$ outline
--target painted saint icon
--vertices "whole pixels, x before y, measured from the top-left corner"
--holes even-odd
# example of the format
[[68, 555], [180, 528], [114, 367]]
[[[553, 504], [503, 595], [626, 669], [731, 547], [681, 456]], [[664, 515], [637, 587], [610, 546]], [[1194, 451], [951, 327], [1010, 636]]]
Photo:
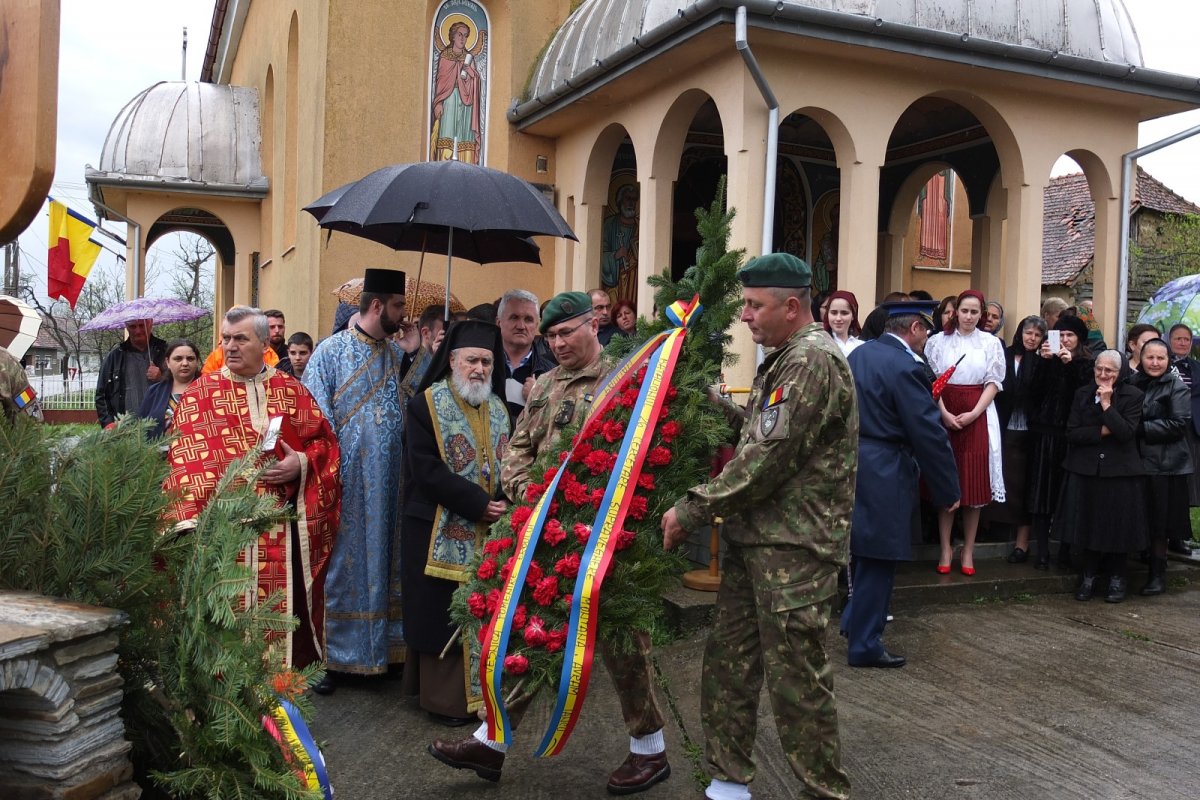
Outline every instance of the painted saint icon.
[[433, 60], [431, 73], [430, 136], [429, 160], [455, 159], [476, 164], [484, 164], [487, 109], [488, 61], [489, 53], [487, 44], [488, 24], [486, 12], [480, 5], [470, 0], [447, 0], [438, 10], [433, 29]]

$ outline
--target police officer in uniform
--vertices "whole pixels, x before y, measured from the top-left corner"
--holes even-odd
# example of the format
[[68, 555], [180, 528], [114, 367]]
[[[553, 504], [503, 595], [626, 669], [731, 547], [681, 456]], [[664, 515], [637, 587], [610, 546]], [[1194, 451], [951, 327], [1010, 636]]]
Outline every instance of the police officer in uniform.
[[[613, 369], [614, 363], [605, 357], [598, 336], [599, 325], [588, 293], [564, 292], [551, 299], [545, 308], [539, 328], [559, 365], [537, 378], [515, 428], [500, 468], [501, 487], [510, 500], [520, 501], [532, 480], [529, 470], [540, 453], [557, 448], [561, 431], [587, 415], [600, 381]], [[614, 681], [630, 741], [630, 751], [625, 761], [609, 776], [607, 790], [614, 794], [632, 794], [649, 788], [670, 776], [663, 735], [664, 718], [653, 691], [650, 634], [643, 632], [637, 635], [638, 651], [633, 653], [613, 653], [603, 641], [598, 644], [606, 667]], [[499, 781], [507, 747], [487, 739], [485, 723], [470, 738], [449, 742], [437, 740], [428, 748], [433, 756], [451, 767], [474, 770], [482, 778]], [[533, 698], [526, 694], [509, 705], [510, 719], [515, 728]]]
[[737, 274], [744, 287], [742, 316], [755, 342], [769, 349], [756, 375], [734, 456], [715, 479], [688, 491], [663, 517], [664, 546], [670, 550], [717, 515], [726, 519], [722, 530], [728, 545], [714, 626], [705, 650], [701, 689], [701, 710], [708, 772], [713, 779], [705, 794], [711, 800], [746, 800], [755, 771], [753, 753], [759, 695], [765, 676], [784, 752], [805, 796], [846, 799], [850, 796], [849, 779], [841, 765], [836, 705], [824, 640], [837, 587], [837, 573], [846, 563], [857, 460], [858, 421], [853, 381], [846, 358], [811, 314], [811, 270], [804, 261], [783, 252], [754, 258]]

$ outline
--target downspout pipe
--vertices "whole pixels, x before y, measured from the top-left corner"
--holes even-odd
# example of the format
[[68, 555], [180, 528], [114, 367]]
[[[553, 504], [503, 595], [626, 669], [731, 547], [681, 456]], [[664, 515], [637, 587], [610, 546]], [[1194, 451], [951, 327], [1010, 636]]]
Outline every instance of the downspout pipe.
[[1134, 163], [1138, 158], [1200, 134], [1200, 126], [1195, 126], [1140, 148], [1130, 151], [1122, 156], [1122, 178], [1119, 204], [1120, 214], [1119, 255], [1119, 276], [1117, 340], [1118, 347], [1123, 347], [1127, 328], [1130, 262], [1130, 231], [1132, 195], [1134, 179]]
[[133, 267], [133, 285], [126, 287], [127, 299], [135, 299], [143, 295], [145, 290], [144, 283], [144, 277], [142, 273], [142, 255], [141, 251], [142, 241], [140, 224], [108, 206], [94, 196], [89, 199], [97, 207], [103, 210], [113, 217], [120, 219], [133, 229], [133, 245], [132, 249]]
[[763, 206], [763, 217], [761, 254], [771, 253], [773, 249], [773, 237], [778, 149], [779, 103], [748, 44], [747, 37], [747, 8], [743, 5], [736, 8], [735, 29], [735, 45], [746, 64], [768, 107], [768, 123]]

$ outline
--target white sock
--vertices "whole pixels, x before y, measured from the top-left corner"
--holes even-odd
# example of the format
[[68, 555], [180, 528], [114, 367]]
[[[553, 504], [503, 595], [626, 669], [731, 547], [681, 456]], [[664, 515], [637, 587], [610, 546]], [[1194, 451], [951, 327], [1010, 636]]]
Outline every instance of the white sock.
[[705, 797], [709, 800], [751, 800], [751, 795], [747, 785], [728, 781], [713, 779], [705, 792]]
[[473, 738], [484, 744], [491, 749], [505, 754], [510, 745], [500, 743], [490, 740], [487, 736], [488, 724], [485, 722], [478, 727], [473, 734]]
[[665, 752], [665, 742], [661, 728], [653, 733], [640, 737], [630, 737], [630, 753], [637, 755], [656, 755]]

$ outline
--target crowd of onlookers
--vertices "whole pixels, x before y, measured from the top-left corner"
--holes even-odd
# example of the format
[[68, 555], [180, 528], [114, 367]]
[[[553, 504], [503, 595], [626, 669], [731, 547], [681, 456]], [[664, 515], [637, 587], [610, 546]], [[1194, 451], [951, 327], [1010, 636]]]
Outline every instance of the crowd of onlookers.
[[[1127, 596], [1127, 556], [1137, 555], [1150, 566], [1140, 594], [1153, 595], [1164, 592], [1167, 552], [1190, 554], [1190, 507], [1200, 505], [1200, 483], [1195, 470], [1200, 447], [1200, 363], [1192, 356], [1194, 331], [1179, 323], [1165, 332], [1144, 323], [1131, 327], [1124, 353], [1106, 347], [1089, 301], [1074, 307], [1054, 296], [1039, 311], [1007, 328], [1003, 306], [972, 290], [941, 299], [933, 318], [938, 331], [929, 338], [924, 355], [934, 383], [942, 421], [948, 431], [962, 488], [960, 569], [966, 576], [975, 574], [974, 547], [981, 520], [1015, 529], [1015, 540], [1007, 561], [1021, 564], [1032, 558], [1036, 569], [1077, 568], [1082, 575], [1076, 597], [1085, 601], [1102, 589], [1108, 602], [1120, 602]], [[852, 293], [836, 291], [814, 298], [814, 309], [833, 339], [845, 353], [881, 334], [884, 315], [873, 311], [860, 325], [858, 304]], [[937, 522], [940, 557], [936, 571], [949, 574], [956, 551], [952, 544], [956, 513], [940, 511]], [[884, 300], [934, 299], [916, 292], [890, 295]], [[1051, 536], [1060, 541], [1057, 553], [1050, 553]]]

